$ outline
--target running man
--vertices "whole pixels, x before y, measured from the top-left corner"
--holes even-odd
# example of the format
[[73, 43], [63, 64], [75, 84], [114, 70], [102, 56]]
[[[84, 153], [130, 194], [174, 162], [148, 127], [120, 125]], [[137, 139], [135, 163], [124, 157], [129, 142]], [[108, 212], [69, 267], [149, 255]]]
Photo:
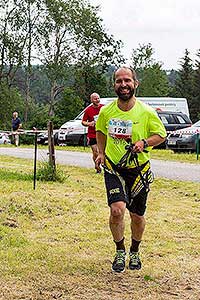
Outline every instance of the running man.
[[149, 190], [149, 183], [153, 180], [149, 161], [151, 148], [165, 141], [166, 135], [166, 131], [155, 110], [142, 102], [135, 97], [135, 92], [138, 86], [138, 82], [135, 71], [127, 67], [121, 67], [114, 72], [114, 88], [118, 98], [101, 109], [96, 125], [97, 145], [99, 152], [96, 162], [96, 166], [104, 165], [104, 174], [108, 203], [110, 210], [109, 224], [113, 239], [116, 246], [116, 254], [112, 266], [113, 272], [123, 272], [125, 269], [125, 263], [126, 253], [124, 232], [125, 228], [124, 218], [126, 207], [130, 213], [131, 236], [131, 243], [129, 253], [129, 269], [138, 271], [141, 267], [141, 262], [139, 254], [139, 248], [145, 227], [145, 217], [146, 203]]
[[[88, 131], [87, 135], [88, 143], [90, 146], [92, 150], [93, 155], [93, 159], [94, 163], [95, 163], [98, 153], [96, 137], [96, 132], [95, 128], [97, 117], [98, 119], [99, 112], [103, 104], [100, 104], [100, 96], [96, 93], [92, 93], [90, 97], [90, 98], [92, 105], [88, 106], [85, 111], [83, 117], [82, 121], [82, 125], [88, 127]], [[95, 165], [96, 173], [100, 173], [101, 172], [101, 168], [97, 166], [97, 168]]]

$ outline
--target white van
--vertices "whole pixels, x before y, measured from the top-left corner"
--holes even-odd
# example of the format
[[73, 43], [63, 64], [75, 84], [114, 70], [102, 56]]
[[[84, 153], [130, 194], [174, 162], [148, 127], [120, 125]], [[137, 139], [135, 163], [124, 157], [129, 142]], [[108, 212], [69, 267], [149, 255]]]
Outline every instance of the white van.
[[[76, 145], [81, 145], [85, 144], [86, 137], [87, 131], [87, 127], [84, 127], [81, 123], [84, 112], [84, 109], [76, 118], [65, 123], [61, 126], [58, 132], [58, 144], [61, 145], [69, 144]], [[140, 100], [149, 105], [158, 111], [165, 111], [180, 112], [184, 114], [189, 117], [189, 111], [187, 101], [185, 98], [180, 98], [160, 97], [136, 97]], [[116, 98], [100, 98], [100, 102], [105, 105], [116, 99]]]

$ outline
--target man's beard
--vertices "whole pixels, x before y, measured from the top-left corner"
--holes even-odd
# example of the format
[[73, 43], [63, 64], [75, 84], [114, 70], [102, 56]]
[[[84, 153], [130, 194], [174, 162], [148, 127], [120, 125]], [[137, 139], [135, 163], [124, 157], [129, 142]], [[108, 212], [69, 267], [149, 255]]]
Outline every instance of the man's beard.
[[118, 95], [119, 99], [123, 101], [127, 101], [132, 98], [132, 97], [134, 94], [135, 90], [130, 88], [129, 86], [128, 88], [129, 92], [126, 94], [125, 94], [121, 92], [121, 88], [120, 88], [117, 90], [115, 89], [116, 94]]

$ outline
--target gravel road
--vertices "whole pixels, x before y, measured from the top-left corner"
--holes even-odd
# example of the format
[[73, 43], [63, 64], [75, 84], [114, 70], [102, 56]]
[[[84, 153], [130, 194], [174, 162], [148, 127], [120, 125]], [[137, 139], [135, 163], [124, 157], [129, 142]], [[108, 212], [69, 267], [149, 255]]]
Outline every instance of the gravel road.
[[[165, 178], [176, 180], [185, 181], [200, 182], [200, 164], [181, 163], [181, 162], [170, 161], [156, 160], [152, 159], [151, 162], [152, 170], [156, 177]], [[89, 168], [93, 168], [93, 164], [92, 157], [90, 153], [56, 150], [55, 155], [56, 153], [56, 163], [67, 165], [84, 167]], [[21, 158], [34, 159], [34, 149], [28, 148], [8, 148], [0, 147], [0, 155], [4, 155], [13, 156]], [[37, 154], [37, 160], [46, 160], [48, 157], [47, 151], [38, 149]]]

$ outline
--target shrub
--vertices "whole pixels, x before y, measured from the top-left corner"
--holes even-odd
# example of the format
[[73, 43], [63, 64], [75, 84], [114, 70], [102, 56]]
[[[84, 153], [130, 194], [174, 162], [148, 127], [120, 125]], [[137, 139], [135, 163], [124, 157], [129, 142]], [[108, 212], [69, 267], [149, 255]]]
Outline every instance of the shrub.
[[48, 162], [42, 162], [39, 167], [37, 171], [37, 177], [36, 175], [37, 180], [46, 181], [54, 181], [63, 182], [65, 179], [65, 175], [63, 171], [57, 166], [56, 167], [56, 168]]

